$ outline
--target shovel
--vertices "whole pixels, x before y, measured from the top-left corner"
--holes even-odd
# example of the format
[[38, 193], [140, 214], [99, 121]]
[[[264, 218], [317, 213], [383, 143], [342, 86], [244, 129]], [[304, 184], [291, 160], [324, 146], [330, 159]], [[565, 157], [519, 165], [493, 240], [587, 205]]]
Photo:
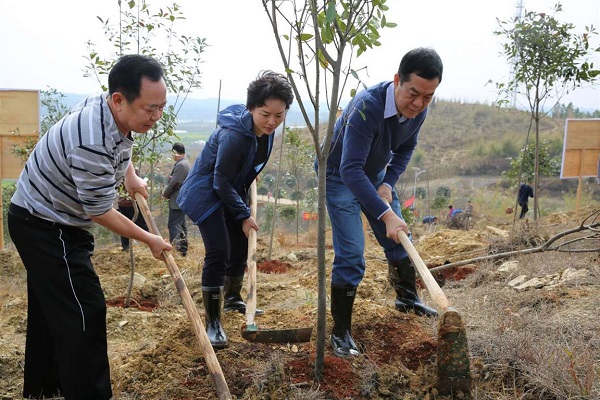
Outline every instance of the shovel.
[[[194, 302], [190, 294], [170, 251], [163, 251], [164, 260], [182, 300], [186, 311], [192, 323], [197, 338], [201, 348], [216, 389], [217, 395], [220, 400], [231, 400], [232, 398], [219, 363], [204, 327], [202, 323]], [[161, 235], [149, 209], [145, 199], [140, 193], [135, 193], [135, 199], [140, 208], [144, 218], [152, 234]]]
[[399, 231], [398, 236], [402, 245], [408, 254], [432, 298], [442, 310], [439, 320], [438, 327], [437, 354], [437, 388], [441, 395], [456, 394], [458, 390], [469, 395], [471, 388], [470, 363], [467, 336], [461, 316], [457, 310], [453, 308], [430, 271], [421, 258], [407, 235], [403, 231]]
[[[269, 330], [259, 329], [254, 320], [256, 308], [256, 269], [257, 265], [256, 261], [257, 231], [251, 228], [248, 237], [248, 253], [247, 268], [248, 268], [247, 281], [246, 323], [241, 328], [241, 334], [243, 338], [251, 342], [264, 343], [288, 343], [309, 342], [312, 332], [313, 327], [277, 330]], [[251, 183], [251, 214], [256, 219], [257, 197], [256, 182]]]

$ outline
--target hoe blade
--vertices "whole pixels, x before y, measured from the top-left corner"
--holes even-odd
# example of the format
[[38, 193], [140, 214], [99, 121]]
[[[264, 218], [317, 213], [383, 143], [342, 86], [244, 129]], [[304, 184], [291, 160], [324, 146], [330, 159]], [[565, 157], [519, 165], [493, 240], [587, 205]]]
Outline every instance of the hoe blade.
[[312, 332], [313, 327], [289, 329], [275, 330], [265, 330], [257, 328], [256, 325], [248, 325], [244, 324], [241, 330], [241, 334], [244, 339], [251, 342], [262, 343], [296, 343], [309, 342]]
[[468, 343], [465, 328], [461, 317], [459, 313], [450, 306], [440, 317], [438, 328], [437, 364], [438, 376], [437, 387], [441, 395], [456, 394], [460, 391], [467, 395], [470, 393], [471, 387], [470, 363]]

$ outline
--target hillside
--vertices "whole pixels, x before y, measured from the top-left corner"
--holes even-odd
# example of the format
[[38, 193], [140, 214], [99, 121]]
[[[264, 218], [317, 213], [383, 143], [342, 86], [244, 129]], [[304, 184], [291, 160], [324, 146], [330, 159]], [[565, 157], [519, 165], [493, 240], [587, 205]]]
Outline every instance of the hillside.
[[[420, 133], [418, 146], [405, 174], [401, 178], [397, 189], [404, 200], [412, 196], [414, 189], [415, 167], [428, 172], [420, 176], [416, 186], [428, 192], [432, 202], [439, 187], [444, 186], [450, 189], [451, 200], [463, 204], [467, 199], [483, 195], [483, 191], [499, 192], [495, 203], [480, 206], [503, 209], [509, 206], [516, 190], [502, 178], [502, 173], [509, 168], [509, 157], [516, 157], [526, 142], [530, 125], [530, 115], [523, 111], [504, 109], [491, 105], [439, 100], [432, 103], [429, 114]], [[542, 178], [540, 197], [553, 199], [541, 207], [546, 211], [560, 210], [564, 205], [562, 199], [567, 194], [576, 192], [578, 181], [573, 179], [562, 180], [557, 176]], [[545, 117], [540, 122], [540, 138], [548, 143], [549, 150], [557, 165], [561, 164], [565, 119]], [[262, 176], [278, 177], [280, 155], [284, 163], [280, 172], [282, 179], [289, 177], [288, 150], [285, 146], [281, 155], [281, 132], [277, 132], [275, 142], [274, 151]], [[315, 186], [312, 165], [315, 150], [309, 150], [310, 156], [305, 162], [306, 171], [301, 178], [300, 190], [305, 193]], [[181, 134], [180, 138], [186, 145], [190, 159], [195, 160], [202, 146], [198, 143], [197, 135]], [[600, 190], [592, 178], [584, 181], [591, 196], [600, 197]], [[300, 135], [307, 148], [314, 149], [313, 140], [306, 128], [301, 128]], [[280, 181], [280, 187], [286, 191], [285, 197], [289, 199], [295, 189]], [[533, 129], [529, 136], [529, 142], [533, 142], [534, 134]], [[211, 126], [206, 135], [215, 127]], [[274, 185], [268, 189], [274, 191]]]
[[[418, 152], [422, 153], [421, 167], [435, 170], [437, 165], [440, 174], [448, 173], [448, 166], [440, 166], [439, 160], [445, 157], [452, 164], [466, 152], [484, 144], [488, 146], [499, 145], [508, 140], [514, 144], [506, 149], [514, 156], [525, 144], [531, 118], [527, 112], [511, 109], [502, 109], [492, 105], [467, 103], [439, 100], [431, 103], [428, 117], [423, 126], [419, 139]], [[208, 135], [214, 128], [217, 100], [206, 100], [188, 99], [182, 108], [179, 116], [181, 121], [177, 128], [192, 133], [202, 133]], [[561, 140], [564, 130], [564, 120], [547, 117], [542, 119], [540, 126], [541, 138]], [[304, 126], [305, 124], [295, 104], [289, 110], [286, 126]], [[221, 108], [230, 103], [222, 102]], [[182, 134], [181, 138], [185, 140], [187, 134]], [[312, 142], [306, 133], [307, 142]], [[450, 166], [458, 168], [459, 164]]]
[[[514, 157], [525, 144], [530, 124], [530, 115], [526, 112], [513, 109], [502, 109], [492, 105], [443, 100], [438, 99], [431, 103], [428, 117], [425, 122], [420, 135], [419, 144], [411, 165], [428, 170], [431, 179], [466, 175], [499, 175], [507, 166], [507, 157]], [[215, 127], [216, 111], [232, 104], [245, 102], [239, 99], [203, 99], [187, 98], [178, 112], [179, 123], [177, 129], [181, 140], [188, 145], [194, 159], [201, 147], [196, 142], [207, 137]], [[562, 151], [562, 139], [564, 128], [564, 119], [546, 117], [541, 120], [540, 131], [540, 138], [550, 140], [554, 156], [560, 156]], [[288, 113], [285, 125], [301, 127], [306, 125], [298, 106], [295, 102]], [[70, 108], [85, 96], [74, 94], [66, 94], [62, 102]], [[326, 120], [327, 106], [322, 104], [321, 121]], [[312, 144], [312, 138], [306, 140]], [[533, 131], [529, 139], [533, 139]]]
[[[415, 167], [428, 172], [420, 176], [417, 185], [425, 190], [428, 184], [432, 198], [438, 186], [448, 186], [455, 193], [461, 192], [464, 200], [486, 187], [500, 185], [499, 189], [507, 189], [507, 184], [502, 178], [502, 173], [509, 168], [509, 157], [516, 157], [526, 143], [530, 122], [529, 114], [523, 111], [502, 109], [491, 105], [443, 101], [435, 101], [431, 106], [430, 113], [423, 126], [419, 138], [419, 142], [408, 168], [401, 178], [399, 184], [399, 189], [408, 191], [405, 198], [411, 197], [414, 187]], [[547, 141], [550, 154], [559, 166], [561, 162], [565, 119], [545, 117], [540, 122], [540, 139]], [[561, 180], [556, 176], [542, 179], [544, 190], [557, 196], [576, 190], [577, 180]], [[265, 172], [273, 176], [277, 175], [281, 135], [277, 134], [273, 155]], [[308, 131], [304, 130], [301, 134], [305, 144], [312, 148], [313, 142]], [[284, 167], [286, 158], [290, 156], [284, 147], [283, 152]], [[533, 129], [529, 136], [529, 143], [533, 142], [534, 134]], [[285, 167], [281, 173], [286, 174]]]
[[[456, 102], [436, 101], [430, 108], [430, 113], [424, 124], [419, 137], [419, 143], [416, 154], [420, 161], [414, 165], [428, 170], [432, 177], [441, 177], [488, 174], [499, 175], [508, 165], [506, 158], [516, 156], [526, 143], [530, 122], [530, 116], [527, 112], [511, 109], [505, 109], [483, 104], [468, 104]], [[554, 143], [553, 151], [555, 156], [560, 156], [562, 149], [562, 138], [564, 130], [564, 120], [547, 117], [541, 120], [540, 129], [540, 138], [549, 140]], [[534, 135], [533, 129], [528, 140], [533, 141]]]
[[[499, 186], [500, 190], [508, 189], [507, 183], [501, 178], [503, 172], [509, 168], [509, 157], [516, 157], [527, 141], [531, 118], [527, 112], [510, 109], [502, 109], [493, 105], [441, 100], [437, 99], [430, 106], [430, 113], [424, 124], [419, 137], [419, 143], [407, 170], [399, 182], [399, 191], [404, 191], [405, 198], [411, 197], [414, 187], [414, 166], [428, 172], [418, 180], [418, 186], [429, 191], [432, 199], [440, 185], [452, 189], [452, 198], [460, 197], [462, 202], [491, 186]], [[179, 114], [178, 137], [186, 146], [189, 160], [194, 161], [201, 150], [201, 141], [211, 133], [215, 126], [214, 120], [218, 103], [217, 99], [190, 99], [186, 100]], [[544, 117], [540, 125], [540, 138], [547, 141], [551, 155], [560, 166], [565, 119]], [[576, 192], [577, 180], [561, 180], [555, 176], [543, 179], [544, 196], [561, 197], [566, 193]], [[276, 134], [274, 152], [264, 173], [276, 177], [278, 172], [281, 131]], [[297, 104], [293, 104], [286, 121], [286, 126], [304, 126]], [[164, 178], [172, 168], [168, 149], [164, 148], [166, 156], [157, 173]], [[304, 175], [301, 190], [311, 189], [309, 180], [315, 176], [309, 164]], [[314, 148], [313, 141], [305, 128], [299, 128], [304, 142], [310, 149]], [[75, 95], [67, 95], [65, 102], [70, 105], [81, 99]], [[231, 103], [241, 102], [238, 100], [221, 100], [220, 109]], [[282, 177], [288, 173], [285, 161], [281, 171]], [[598, 188], [592, 184], [591, 190], [600, 196]], [[285, 188], [289, 199], [293, 189]], [[533, 142], [533, 130], [529, 136], [529, 142]], [[289, 158], [284, 147], [283, 159]]]

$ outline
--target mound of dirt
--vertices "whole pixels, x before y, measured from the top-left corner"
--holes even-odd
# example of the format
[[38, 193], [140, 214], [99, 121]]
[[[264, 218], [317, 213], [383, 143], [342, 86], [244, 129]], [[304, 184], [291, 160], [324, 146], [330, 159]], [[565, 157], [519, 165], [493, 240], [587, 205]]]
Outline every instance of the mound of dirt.
[[285, 273], [294, 267], [291, 264], [277, 260], [271, 260], [257, 263], [257, 271], [269, 274], [274, 273]]
[[453, 230], [448, 229], [435, 232], [433, 234], [421, 236], [415, 246], [423, 260], [438, 261], [442, 260], [447, 261], [454, 257], [467, 255], [485, 251], [489, 236], [482, 232], [474, 230]]

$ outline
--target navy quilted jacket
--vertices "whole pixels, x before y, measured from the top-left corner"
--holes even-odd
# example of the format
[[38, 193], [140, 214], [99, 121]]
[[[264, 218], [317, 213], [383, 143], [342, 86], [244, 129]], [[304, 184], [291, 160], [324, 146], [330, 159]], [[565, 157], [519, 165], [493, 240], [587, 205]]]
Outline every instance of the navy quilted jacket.
[[234, 212], [236, 220], [242, 220], [247, 218], [252, 214], [248, 204], [248, 188], [267, 162], [270, 156], [273, 145], [273, 135], [268, 135], [268, 149], [266, 161], [257, 169], [252, 166], [257, 152], [257, 138], [252, 129], [253, 125], [252, 116], [243, 104], [230, 106], [219, 112], [217, 120], [218, 127], [210, 136], [201, 154], [196, 160], [192, 169], [181, 187], [177, 202], [181, 209], [195, 224], [200, 224], [218, 208], [223, 206]]

